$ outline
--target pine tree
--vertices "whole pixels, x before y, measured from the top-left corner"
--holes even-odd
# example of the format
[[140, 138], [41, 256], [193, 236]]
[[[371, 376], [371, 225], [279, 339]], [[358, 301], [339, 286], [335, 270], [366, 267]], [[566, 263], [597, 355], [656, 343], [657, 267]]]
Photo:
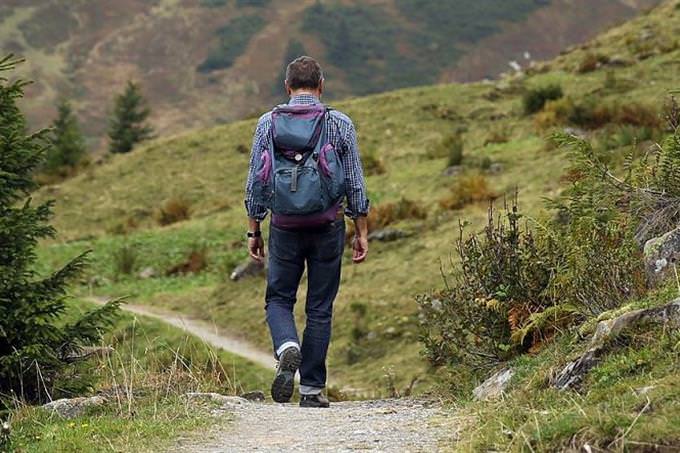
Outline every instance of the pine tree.
[[129, 81], [124, 92], [117, 97], [115, 101], [115, 107], [113, 117], [110, 124], [109, 136], [111, 140], [110, 145], [110, 151], [113, 153], [126, 153], [131, 151], [136, 144], [151, 137], [153, 130], [149, 125], [145, 123], [150, 114], [150, 110], [147, 105], [141, 93], [139, 86], [133, 82]]
[[74, 114], [70, 102], [63, 100], [57, 104], [58, 116], [53, 123], [51, 137], [54, 145], [52, 150], [48, 155], [44, 168], [47, 173], [55, 173], [69, 170], [75, 168], [81, 161], [86, 151], [84, 140], [81, 134], [77, 119]]
[[[26, 120], [16, 103], [23, 95], [24, 80], [12, 82], [0, 76], [0, 397], [6, 404], [8, 399], [18, 398], [33, 402], [45, 400], [77, 385], [77, 380], [59, 380], [67, 368], [67, 356], [80, 346], [97, 340], [101, 329], [111, 324], [118, 309], [118, 303], [114, 302], [92, 312], [73, 322], [64, 322], [67, 284], [79, 275], [86, 263], [86, 254], [80, 255], [49, 276], [43, 277], [35, 271], [37, 241], [54, 235], [55, 231], [48, 223], [53, 203], [49, 202], [34, 206], [27, 194], [36, 187], [31, 174], [42, 165], [52, 146], [48, 129], [32, 134], [27, 133]], [[13, 70], [19, 61], [10, 56], [0, 59], [0, 74]]]

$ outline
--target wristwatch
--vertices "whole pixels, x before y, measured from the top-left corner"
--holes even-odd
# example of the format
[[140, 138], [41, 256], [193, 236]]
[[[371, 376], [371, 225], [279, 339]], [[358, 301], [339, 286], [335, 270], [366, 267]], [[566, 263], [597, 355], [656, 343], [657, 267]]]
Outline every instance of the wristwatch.
[[247, 234], [247, 238], [258, 238], [262, 236], [261, 231], [259, 230], [254, 232], [248, 231]]

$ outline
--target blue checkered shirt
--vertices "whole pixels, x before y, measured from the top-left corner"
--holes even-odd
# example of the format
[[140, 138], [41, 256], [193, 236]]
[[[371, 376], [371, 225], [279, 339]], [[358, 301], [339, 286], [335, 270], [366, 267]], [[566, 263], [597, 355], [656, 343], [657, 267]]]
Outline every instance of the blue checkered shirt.
[[[344, 213], [351, 218], [368, 215], [369, 204], [359, 151], [355, 128], [350, 118], [341, 112], [331, 110], [329, 114], [330, 120], [326, 122], [328, 140], [339, 152], [345, 175], [345, 181], [347, 200], [347, 207]], [[256, 177], [258, 157], [267, 146], [272, 123], [270, 111], [259, 119], [254, 136], [246, 185], [246, 191], [245, 205], [249, 217], [259, 221], [263, 221], [267, 214], [267, 209], [255, 202], [252, 188]], [[302, 94], [291, 98], [289, 105], [307, 105], [321, 102], [314, 95]]]

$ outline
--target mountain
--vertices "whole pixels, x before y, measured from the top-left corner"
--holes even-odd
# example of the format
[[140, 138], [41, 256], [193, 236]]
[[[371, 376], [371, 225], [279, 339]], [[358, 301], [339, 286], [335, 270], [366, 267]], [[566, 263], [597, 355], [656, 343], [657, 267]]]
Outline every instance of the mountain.
[[317, 56], [327, 69], [329, 99], [383, 92], [391, 89], [457, 80], [464, 81], [493, 77], [508, 69], [512, 59], [526, 66], [531, 59], [552, 57], [567, 45], [577, 43], [657, 3], [657, 0], [467, 0], [463, 1], [397, 0], [346, 1], [290, 0], [119, 0], [115, 2], [55, 0], [4, 0], [0, 6], [0, 49], [28, 57], [23, 74], [37, 81], [29, 90], [25, 105], [34, 126], [44, 126], [55, 116], [54, 102], [60, 97], [71, 98], [92, 143], [103, 139], [114, 93], [121, 91], [128, 78], [141, 82], [153, 108], [155, 128], [163, 134], [250, 116], [283, 99], [282, 80], [284, 63], [303, 52]]

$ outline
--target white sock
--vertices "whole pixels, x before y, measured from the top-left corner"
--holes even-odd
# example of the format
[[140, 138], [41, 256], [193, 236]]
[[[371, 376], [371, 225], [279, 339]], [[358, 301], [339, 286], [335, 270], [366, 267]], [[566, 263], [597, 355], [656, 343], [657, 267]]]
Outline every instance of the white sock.
[[290, 347], [294, 347], [298, 349], [299, 352], [300, 348], [299, 344], [293, 341], [287, 341], [278, 348], [276, 352], [277, 357], [280, 357], [283, 352], [284, 351], [288, 348]]
[[321, 393], [323, 389], [323, 388], [304, 385], [300, 385], [300, 394], [303, 395], [317, 395]]

